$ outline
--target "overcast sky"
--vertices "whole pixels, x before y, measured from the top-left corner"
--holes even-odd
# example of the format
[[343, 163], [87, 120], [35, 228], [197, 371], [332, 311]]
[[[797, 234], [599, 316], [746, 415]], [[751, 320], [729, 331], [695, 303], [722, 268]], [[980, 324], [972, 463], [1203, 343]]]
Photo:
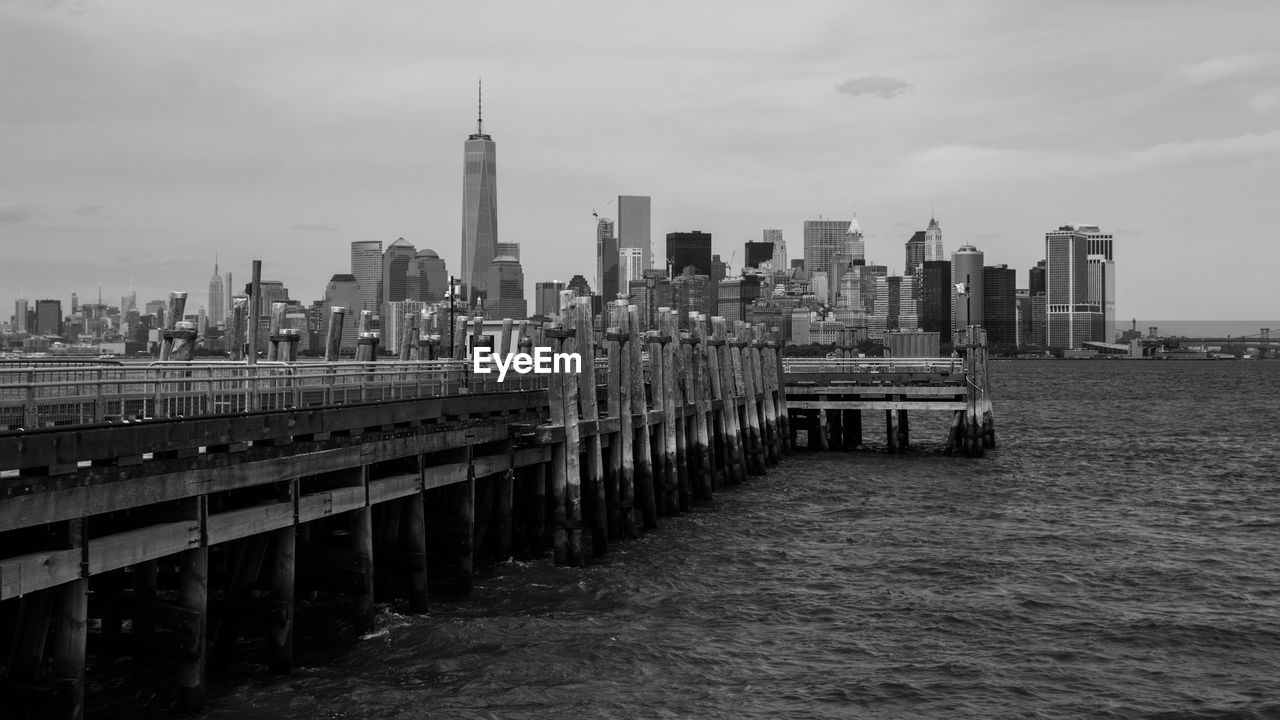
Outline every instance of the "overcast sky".
[[857, 217], [866, 234], [868, 258], [901, 273], [904, 242], [936, 213], [947, 253], [968, 242], [1018, 271], [1019, 287], [1044, 250], [1043, 233], [1064, 223], [1093, 223], [1115, 235], [1119, 318], [1249, 319], [1280, 316], [1274, 212], [1280, 188], [1280, 2], [1096, 2], [386, 2], [114, 0], [110, 2], [0, 1], [0, 298], [95, 296], [99, 282], [112, 305], [132, 286], [144, 302], [173, 289], [190, 291], [189, 313], [203, 305], [215, 255], [245, 283], [255, 257], [301, 301], [317, 300], [332, 273], [349, 271], [349, 242], [403, 238], [441, 253], [454, 273], [460, 269], [463, 142], [475, 128], [477, 79], [483, 77], [485, 127], [497, 144], [499, 239], [520, 242], [530, 295], [534, 281], [594, 275], [594, 211], [612, 217], [617, 194], [652, 195], [654, 256], [662, 258], [666, 231], [699, 229], [714, 234], [715, 251], [741, 265], [743, 244], [768, 227], [783, 228], [791, 257], [801, 257], [804, 219]]

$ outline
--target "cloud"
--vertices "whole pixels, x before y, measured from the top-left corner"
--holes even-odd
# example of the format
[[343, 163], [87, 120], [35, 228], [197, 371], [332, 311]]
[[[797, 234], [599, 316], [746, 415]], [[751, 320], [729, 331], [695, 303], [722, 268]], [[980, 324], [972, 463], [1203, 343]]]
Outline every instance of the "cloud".
[[0, 223], [20, 223], [30, 221], [34, 216], [34, 207], [30, 205], [0, 205]]
[[1211, 84], [1261, 73], [1268, 74], [1274, 69], [1275, 57], [1271, 52], [1258, 54], [1245, 54], [1212, 58], [1200, 62], [1181, 65], [1173, 70], [1169, 80], [1178, 85], [1193, 86]]
[[871, 95], [884, 99], [891, 99], [913, 87], [911, 84], [897, 78], [874, 75], [867, 75], [847, 79], [835, 86], [835, 92], [852, 96]]
[[293, 230], [321, 232], [334, 232], [340, 229], [340, 224], [336, 223], [299, 223], [288, 226]]

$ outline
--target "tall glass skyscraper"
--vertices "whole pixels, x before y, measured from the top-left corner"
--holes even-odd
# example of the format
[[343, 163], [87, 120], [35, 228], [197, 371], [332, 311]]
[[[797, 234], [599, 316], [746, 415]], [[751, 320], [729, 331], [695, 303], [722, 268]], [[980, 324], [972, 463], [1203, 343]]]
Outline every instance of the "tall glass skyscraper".
[[788, 259], [785, 242], [783, 236], [783, 230], [771, 228], [763, 230], [762, 236], [763, 241], [774, 245], [771, 261], [773, 270], [778, 271], [785, 271], [789, 269]]
[[804, 251], [804, 270], [811, 275], [818, 272], [826, 273], [830, 268], [833, 257], [840, 255], [846, 255], [853, 259], [853, 249], [850, 245], [852, 225], [851, 221], [822, 219], [805, 221], [803, 237]]
[[463, 293], [468, 305], [474, 305], [476, 300], [487, 297], [490, 266], [495, 256], [498, 239], [496, 204], [496, 147], [490, 136], [483, 133], [482, 118], [482, 105], [479, 105], [477, 121], [477, 132], [469, 136], [465, 144], [462, 243], [462, 278], [465, 285]]
[[382, 294], [383, 276], [383, 250], [381, 241], [356, 241], [351, 243], [351, 274], [359, 286], [361, 303], [348, 309], [358, 318], [360, 310], [367, 310], [378, 312]]
[[641, 279], [643, 270], [652, 268], [651, 228], [651, 198], [647, 196], [618, 196], [618, 209], [617, 230], [618, 246], [620, 254], [629, 249], [638, 249], [640, 253], [640, 260], [636, 274], [624, 277], [620, 284], [620, 289], [627, 287], [626, 283], [632, 280]]
[[215, 268], [208, 285], [208, 299], [206, 308], [208, 323], [215, 326], [222, 324], [225, 318], [226, 303], [224, 297], [224, 281], [219, 271], [217, 259], [215, 257]]
[[1045, 274], [1047, 317], [1046, 342], [1051, 348], [1078, 349], [1083, 341], [1112, 341], [1114, 317], [1114, 263], [1111, 257], [1112, 236], [1101, 233], [1096, 225], [1064, 225], [1046, 234], [1046, 261]]

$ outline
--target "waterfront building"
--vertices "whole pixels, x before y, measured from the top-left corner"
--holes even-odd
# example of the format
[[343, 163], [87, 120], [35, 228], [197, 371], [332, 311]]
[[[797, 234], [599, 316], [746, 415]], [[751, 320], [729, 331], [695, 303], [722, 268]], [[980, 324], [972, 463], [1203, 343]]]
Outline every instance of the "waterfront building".
[[1089, 303], [1101, 307], [1103, 316], [1102, 323], [1103, 327], [1101, 341], [1106, 342], [1114, 342], [1116, 338], [1115, 313], [1115, 265], [1113, 255], [1113, 235], [1101, 233], [1096, 226], [1081, 226], [1080, 231], [1085, 233], [1087, 238], [1089, 271]]
[[383, 270], [382, 271], [383, 250], [381, 241], [353, 241], [351, 245], [351, 253], [350, 274], [360, 286], [360, 300], [348, 310], [358, 318], [360, 310], [368, 310], [378, 312], [382, 294]]
[[694, 230], [690, 232], [674, 232], [666, 234], [666, 255], [669, 275], [673, 277], [683, 274], [686, 267], [693, 266], [695, 274], [710, 275], [712, 234]]
[[1028, 289], [1020, 288], [1015, 290], [1016, 336], [1016, 346], [1022, 347], [1030, 344], [1031, 328], [1031, 297]]
[[[1068, 350], [1078, 349], [1084, 341], [1106, 341], [1105, 293], [1108, 285], [1105, 272], [1108, 267], [1105, 253], [1110, 251], [1109, 242], [1104, 245], [1099, 241], [1111, 239], [1109, 235], [1103, 235], [1095, 225], [1064, 225], [1045, 235], [1046, 251], [1045, 283], [1046, 287], [1046, 342], [1048, 346]], [[1102, 259], [1094, 263], [1097, 268], [1095, 287], [1091, 288], [1090, 277], [1090, 250], [1097, 250]], [[1114, 290], [1113, 273], [1111, 286]]]
[[490, 267], [496, 255], [498, 239], [496, 188], [496, 146], [490, 135], [483, 133], [482, 104], [478, 104], [477, 131], [469, 136], [465, 144], [464, 156], [463, 220], [461, 241], [463, 297], [468, 307], [474, 307], [477, 301], [487, 297]]
[[[962, 329], [969, 325], [984, 325], [983, 305], [984, 301], [984, 253], [973, 246], [965, 244], [952, 254], [951, 265], [951, 315], [953, 319], [953, 329]], [[967, 287], [967, 295], [959, 295], [956, 285], [963, 285]]]
[[620, 287], [626, 287], [626, 283], [643, 278], [643, 271], [652, 267], [651, 228], [651, 198], [647, 196], [634, 196], [624, 195], [618, 197], [617, 205], [618, 213], [616, 230], [620, 257], [624, 252], [633, 253], [638, 249], [640, 258], [634, 265], [635, 273], [621, 275]]
[[1017, 306], [1016, 271], [1001, 263], [1001, 265], [983, 267], [983, 315], [989, 346], [1004, 345], [1011, 346], [1017, 344]]

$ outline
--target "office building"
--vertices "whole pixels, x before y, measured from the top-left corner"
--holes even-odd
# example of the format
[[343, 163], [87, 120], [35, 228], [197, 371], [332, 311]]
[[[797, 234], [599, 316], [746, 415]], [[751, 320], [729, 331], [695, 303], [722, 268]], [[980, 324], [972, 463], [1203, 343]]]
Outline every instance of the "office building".
[[341, 307], [346, 309], [339, 348], [345, 352], [354, 353], [357, 338], [358, 320], [365, 296], [354, 274], [334, 274], [325, 289], [322, 321], [324, 329], [322, 335], [327, 343], [327, 335], [332, 308]]
[[[208, 323], [214, 326], [220, 325], [224, 322], [226, 313], [226, 303], [224, 294], [225, 290], [223, 277], [219, 272], [219, 267], [215, 257], [215, 268], [213, 274], [208, 283], [208, 295], [206, 308]], [[120, 312], [127, 313], [126, 309], [122, 307]]]
[[[984, 281], [984, 253], [971, 245], [964, 245], [952, 254], [951, 265], [952, 270], [951, 289], [953, 329], [962, 329], [970, 325], [983, 325]], [[963, 296], [957, 288], [958, 284], [968, 289]]]
[[950, 342], [952, 336], [951, 297], [951, 261], [931, 261], [925, 260], [915, 277], [917, 304], [920, 328], [926, 332], [938, 332], [945, 342]]
[[614, 232], [614, 222], [608, 218], [597, 218], [597, 239], [596, 245], [597, 259], [596, 280], [603, 302], [611, 302], [617, 299], [619, 288], [619, 259], [618, 242]]
[[1110, 248], [1097, 243], [1091, 247], [1091, 240], [1109, 240], [1110, 236], [1101, 235], [1096, 226], [1063, 225], [1045, 235], [1046, 342], [1049, 347], [1065, 349], [1078, 349], [1084, 341], [1107, 341], [1103, 304], [1107, 278], [1101, 273], [1096, 274], [1095, 291], [1091, 293], [1090, 276], [1090, 251], [1095, 249], [1104, 260], [1096, 264], [1105, 272], [1105, 251]]
[[[428, 309], [428, 303], [416, 300], [387, 301], [381, 320], [381, 335], [379, 341], [380, 347], [397, 356], [404, 341], [404, 334], [408, 325], [408, 315], [412, 315], [421, 321], [422, 311]], [[410, 343], [416, 342], [417, 338], [412, 336]]]
[[716, 314], [718, 309], [716, 286], [712, 284], [708, 275], [693, 273], [690, 266], [686, 266], [685, 271], [671, 279], [674, 305], [680, 315], [680, 327], [687, 327], [688, 312], [697, 312], [705, 314], [709, 317]]
[[916, 269], [920, 267], [925, 260], [926, 236], [925, 231], [916, 231], [910, 239], [905, 244], [904, 275], [915, 275]]
[[578, 297], [588, 297], [592, 296], [592, 290], [588, 282], [582, 274], [575, 274], [566, 285], [567, 289], [573, 290]]
[[782, 229], [764, 229], [762, 235], [763, 242], [773, 244], [773, 249], [771, 257], [772, 269], [776, 271], [786, 270], [790, 267]]
[[17, 334], [29, 333], [28, 314], [29, 316], [29, 302], [25, 299], [16, 299], [15, 304], [13, 332]]
[[499, 256], [494, 258], [490, 264], [490, 271], [487, 279], [488, 297], [484, 304], [486, 317], [493, 319], [506, 319], [521, 320], [527, 318], [527, 304], [524, 294], [524, 277], [522, 268], [518, 260], [511, 256]]
[[1082, 226], [1077, 229], [1087, 235], [1089, 273], [1089, 303], [1100, 306], [1103, 313], [1101, 342], [1116, 342], [1115, 313], [1115, 265], [1113, 255], [1113, 235], [1101, 233], [1096, 226]]
[[618, 215], [616, 230], [620, 255], [628, 249], [640, 250], [640, 257], [637, 274], [625, 276], [625, 282], [643, 278], [643, 271], [653, 267], [651, 241], [651, 198], [647, 196], [619, 196], [617, 201]]
[[719, 254], [713, 254], [711, 261], [710, 278], [713, 283], [717, 283], [727, 277], [728, 268], [726, 263], [724, 263]]
[[477, 131], [465, 142], [464, 159], [463, 220], [461, 247], [462, 260], [461, 277], [464, 284], [462, 296], [467, 306], [474, 307], [477, 301], [487, 297], [491, 265], [496, 255], [498, 239], [496, 188], [496, 147], [490, 135], [483, 133], [482, 106], [478, 104]]
[[541, 281], [535, 283], [535, 315], [548, 318], [558, 316], [560, 299], [560, 292], [566, 289], [565, 283], [558, 281]]
[[925, 261], [945, 261], [948, 259], [944, 255], [942, 236], [939, 224], [936, 218], [931, 218], [929, 224], [925, 232]]
[[35, 301], [35, 326], [33, 335], [61, 336], [63, 332], [63, 318], [61, 301], [54, 299], [44, 299]]
[[745, 267], [767, 270], [773, 268], [773, 260], [774, 244], [770, 242], [747, 241], [744, 245]]
[[383, 270], [382, 272], [383, 250], [381, 241], [353, 241], [351, 245], [351, 274], [360, 288], [360, 301], [348, 309], [358, 318], [360, 310], [378, 311], [382, 293]]
[[495, 244], [495, 256], [509, 256], [513, 258], [518, 262], [521, 262], [520, 247], [519, 242], [499, 242]]
[[750, 274], [739, 277], [722, 280], [717, 285], [717, 314], [730, 321], [737, 320], [746, 320], [746, 310], [754, 301], [771, 293], [771, 286], [766, 290], [767, 284], [763, 275], [755, 274]]
[[638, 306], [639, 320], [642, 332], [656, 328], [656, 310], [661, 307], [671, 308], [675, 306], [672, 282], [661, 269], [649, 269], [644, 271], [640, 279], [629, 281], [628, 292], [630, 303]]
[[989, 345], [1016, 345], [1017, 341], [1016, 311], [1017, 305], [1016, 271], [1003, 264], [983, 267], [983, 316]]
[[631, 282], [644, 279], [644, 257], [642, 249], [638, 247], [619, 247], [619, 270], [618, 275], [620, 288], [627, 288]]
[[423, 249], [416, 252], [415, 261], [417, 266], [418, 292], [416, 299], [426, 302], [437, 302], [448, 297], [448, 274], [445, 262], [433, 249]]
[[692, 266], [695, 274], [709, 275], [711, 266], [711, 248], [712, 238], [711, 234], [698, 231], [674, 232], [666, 234], [666, 255], [669, 275], [673, 277], [683, 274], [686, 268]]
[[382, 260], [382, 293], [381, 302], [386, 303], [410, 300], [420, 300], [420, 279], [416, 248], [403, 238], [399, 238], [386, 247]]
[[851, 221], [837, 220], [810, 220], [804, 222], [804, 269], [810, 274], [828, 271], [833, 257], [840, 255], [846, 255], [854, 259], [865, 259], [864, 247], [855, 248], [854, 243], [861, 242], [862, 232], [856, 220]]

